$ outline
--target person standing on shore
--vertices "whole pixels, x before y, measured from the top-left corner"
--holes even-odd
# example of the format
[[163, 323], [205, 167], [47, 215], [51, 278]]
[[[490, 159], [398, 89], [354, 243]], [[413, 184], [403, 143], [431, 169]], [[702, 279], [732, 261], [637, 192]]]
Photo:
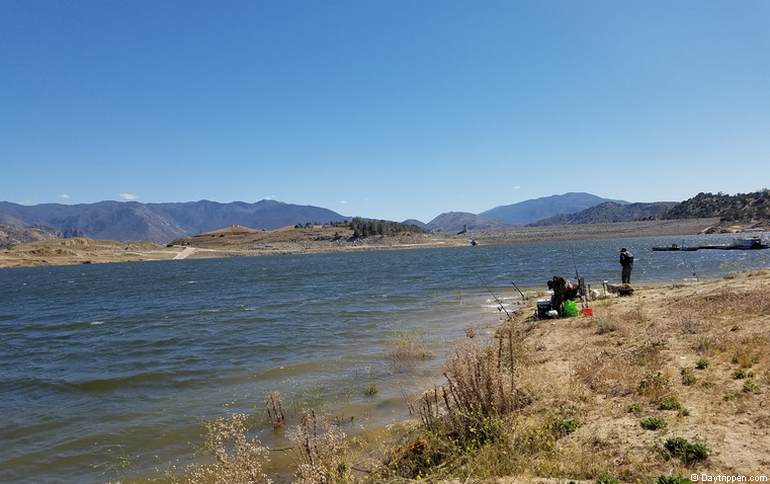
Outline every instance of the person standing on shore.
[[625, 248], [622, 248], [620, 252], [620, 263], [622, 267], [622, 284], [630, 284], [630, 280], [631, 274], [633, 268], [634, 258], [633, 254]]

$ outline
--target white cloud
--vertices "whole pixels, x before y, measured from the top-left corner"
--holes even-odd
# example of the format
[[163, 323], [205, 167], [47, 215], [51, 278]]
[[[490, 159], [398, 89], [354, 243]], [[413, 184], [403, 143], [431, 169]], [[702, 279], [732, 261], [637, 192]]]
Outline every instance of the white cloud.
[[518, 190], [522, 187], [517, 185], [512, 187], [514, 191], [515, 190]]
[[62, 199], [67, 200], [71, 198], [69, 194], [63, 193], [59, 195], [58, 194], [58, 198]]
[[348, 201], [344, 200], [340, 200], [339, 203], [344, 205], [348, 203]]
[[129, 201], [138, 199], [138, 195], [132, 193], [124, 192], [125, 193], [120, 193], [119, 196], [121, 199]]
[[259, 200], [274, 200], [276, 197], [276, 195], [268, 195], [260, 198]]

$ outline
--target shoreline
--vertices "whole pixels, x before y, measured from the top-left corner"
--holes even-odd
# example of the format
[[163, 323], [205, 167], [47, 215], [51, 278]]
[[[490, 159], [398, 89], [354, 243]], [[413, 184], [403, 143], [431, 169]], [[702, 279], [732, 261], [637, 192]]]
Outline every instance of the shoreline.
[[[311, 233], [307, 234], [303, 240], [289, 240], [260, 244], [235, 240], [228, 245], [218, 240], [203, 239], [201, 235], [182, 240], [191, 241], [188, 245], [165, 246], [149, 242], [132, 242], [102, 241], [82, 238], [68, 239], [54, 239], [21, 244], [9, 249], [0, 251], [0, 268], [37, 267], [67, 265], [136, 262], [181, 259], [198, 259], [356, 252], [370, 251], [411, 250], [451, 247], [470, 247], [470, 239], [476, 240], [479, 245], [511, 245], [552, 241], [617, 239], [638, 237], [699, 235], [706, 228], [713, 225], [714, 219], [689, 219], [691, 220], [628, 222], [540, 227], [522, 227], [506, 229], [470, 231], [461, 235], [430, 234], [419, 237], [375, 237], [352, 243], [325, 240]], [[279, 229], [265, 234], [281, 233]]]
[[[761, 438], [770, 426], [770, 410], [762, 403], [770, 388], [770, 340], [765, 333], [768, 304], [744, 316], [739, 327], [731, 317], [738, 308], [729, 298], [757, 294], [770, 280], [770, 271], [766, 268], [706, 278], [682, 284], [675, 280], [640, 283], [634, 296], [606, 298], [592, 302], [595, 316], [536, 321], [530, 315], [534, 311], [532, 289], [524, 289], [531, 299], [512, 319], [493, 328], [494, 338], [513, 330], [522, 340], [516, 354], [521, 366], [516, 377], [533, 399], [511, 415], [492, 416], [505, 428], [510, 428], [510, 436], [497, 436], [483, 447], [453, 447], [440, 436], [446, 409], [434, 416], [431, 430], [425, 427], [425, 417], [414, 416], [349, 436], [359, 448], [345, 454], [355, 469], [366, 469], [355, 476], [366, 482], [379, 471], [405, 479], [416, 478], [451, 482], [455, 478], [503, 479], [507, 482], [549, 482], [553, 480], [595, 480], [607, 475], [622, 481], [651, 482], [658, 476], [709, 473], [761, 474], [770, 450], [770, 440]], [[704, 445], [704, 457], [688, 462], [660, 451], [673, 438], [684, 438]], [[428, 449], [439, 444], [452, 459], [427, 464], [411, 450], [418, 443]], [[524, 432], [528, 439], [543, 439], [543, 447], [517, 449], [523, 454], [517, 458], [510, 447], [523, 444], [515, 439], [516, 432]], [[698, 314], [702, 321], [688, 321], [670, 311], [684, 307]], [[293, 469], [268, 466], [277, 479], [286, 479]], [[653, 431], [643, 428], [645, 419], [663, 422], [663, 430]], [[644, 379], [658, 374], [661, 388], [646, 388]], [[569, 431], [552, 430], [553, 422], [575, 422]], [[482, 350], [497, 345], [467, 341]], [[518, 463], [512, 467], [500, 459], [505, 455]], [[726, 301], [721, 308], [716, 296]], [[662, 405], [671, 400], [672, 409]]]

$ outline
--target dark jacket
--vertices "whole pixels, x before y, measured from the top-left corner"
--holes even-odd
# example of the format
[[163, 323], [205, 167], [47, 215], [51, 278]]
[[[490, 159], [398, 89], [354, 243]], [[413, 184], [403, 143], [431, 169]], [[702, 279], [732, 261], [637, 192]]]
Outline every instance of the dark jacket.
[[620, 264], [623, 266], [633, 266], [634, 261], [634, 257], [632, 253], [628, 251], [624, 252], [620, 252]]

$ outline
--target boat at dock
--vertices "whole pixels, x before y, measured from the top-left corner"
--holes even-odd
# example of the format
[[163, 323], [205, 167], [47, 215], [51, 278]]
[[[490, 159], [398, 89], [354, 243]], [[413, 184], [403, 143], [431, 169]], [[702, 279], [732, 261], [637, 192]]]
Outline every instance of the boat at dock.
[[668, 246], [657, 246], [652, 248], [653, 251], [695, 251], [699, 249], [698, 247], [690, 247], [680, 246], [677, 244], [672, 244]]
[[676, 244], [672, 244], [668, 246], [657, 246], [652, 248], [653, 251], [686, 251], [709, 250], [758, 250], [770, 248], [770, 244], [766, 243], [760, 236], [752, 236], [754, 237], [742, 238], [737, 239], [730, 244], [714, 245], [703, 245], [687, 247]]

